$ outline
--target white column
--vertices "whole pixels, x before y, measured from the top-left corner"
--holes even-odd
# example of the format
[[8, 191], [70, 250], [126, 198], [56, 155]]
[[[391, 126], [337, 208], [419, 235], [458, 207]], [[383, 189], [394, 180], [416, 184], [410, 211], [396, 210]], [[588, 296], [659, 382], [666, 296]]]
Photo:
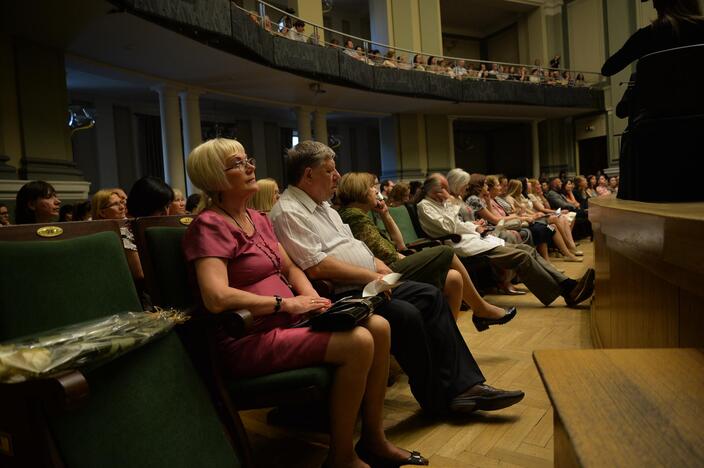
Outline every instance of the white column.
[[[183, 154], [184, 168], [186, 163], [188, 156], [193, 149], [202, 143], [201, 118], [200, 111], [199, 98], [202, 92], [198, 90], [190, 89], [180, 93], [181, 111], [183, 134]], [[173, 187], [176, 188], [181, 188], [186, 190], [186, 197], [195, 191], [195, 190], [186, 172], [186, 187]]]
[[182, 138], [180, 128], [180, 119], [178, 90], [164, 85], [152, 88], [159, 93], [161, 123], [162, 145], [165, 178], [167, 183], [173, 187], [185, 187], [185, 173], [183, 159], [183, 151]]
[[303, 106], [296, 108], [298, 124], [298, 133], [299, 141], [312, 140], [310, 108]]
[[532, 155], [532, 174], [534, 178], [538, 178], [540, 175], [540, 156], [539, 133], [538, 127], [539, 121], [534, 119], [531, 123], [531, 133]]
[[327, 145], [328, 143], [328, 138], [327, 123], [326, 119], [327, 111], [320, 109], [316, 109], [314, 116], [314, 125], [315, 137], [316, 141], [320, 142]]

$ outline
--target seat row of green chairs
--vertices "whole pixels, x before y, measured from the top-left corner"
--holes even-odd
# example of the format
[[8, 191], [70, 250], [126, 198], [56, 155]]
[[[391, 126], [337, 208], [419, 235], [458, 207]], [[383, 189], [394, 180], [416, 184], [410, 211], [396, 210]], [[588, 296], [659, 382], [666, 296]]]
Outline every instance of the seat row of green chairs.
[[[327, 367], [314, 367], [245, 379], [232, 379], [220, 365], [208, 330], [214, 326], [225, 326], [232, 334], [245, 333], [252, 317], [247, 311], [234, 311], [217, 315], [198, 314], [178, 330], [91, 371], [68, 371], [44, 379], [15, 384], [0, 384], [0, 466], [7, 467], [223, 467], [254, 466], [246, 434], [238, 415], [238, 410], [325, 401], [332, 374]], [[142, 307], [123, 252], [117, 221], [94, 221], [88, 222], [6, 227], [0, 230], [0, 342], [125, 311], [139, 311]], [[159, 217], [136, 219], [134, 227], [148, 291], [154, 305], [192, 311], [196, 305], [187, 280], [187, 268], [181, 252], [181, 241], [190, 217]]]

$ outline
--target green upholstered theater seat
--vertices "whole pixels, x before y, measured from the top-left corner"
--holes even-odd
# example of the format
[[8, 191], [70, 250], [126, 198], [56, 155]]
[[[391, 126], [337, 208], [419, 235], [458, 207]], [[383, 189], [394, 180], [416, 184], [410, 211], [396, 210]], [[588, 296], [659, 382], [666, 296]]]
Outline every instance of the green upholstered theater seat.
[[[56, 445], [53, 452], [61, 461], [48, 462], [51, 448], [40, 448], [38, 441], [44, 440], [41, 424], [33, 428], [31, 443], [14, 438], [14, 456], [0, 455], [0, 466], [60, 466], [61, 462], [68, 467], [237, 467], [240, 463], [208, 394], [176, 334], [173, 332], [96, 369], [84, 372], [90, 393], [76, 409], [58, 413], [47, 413], [37, 421], [46, 421], [50, 434], [48, 439]], [[114, 232], [105, 232], [67, 240], [4, 241], [0, 231], [0, 311], [0, 341], [125, 311], [140, 311], [141, 307], [119, 238]], [[44, 412], [42, 403], [29, 401], [32, 397], [28, 395], [21, 402], [0, 398], [0, 415], [8, 405], [27, 407], [32, 416]], [[12, 422], [0, 416], [0, 433], [13, 434]], [[3, 395], [18, 388], [3, 384], [0, 389]]]
[[409, 244], [421, 239], [416, 230], [413, 224], [410, 214], [405, 206], [399, 206], [395, 207], [389, 207], [389, 213], [398, 227], [403, 237], [405, 243]]
[[[294, 406], [319, 400], [323, 406], [332, 380], [332, 370], [326, 366], [317, 366], [281, 372], [257, 377], [236, 379], [229, 376], [226, 370], [220, 365], [211, 339], [209, 345], [202, 342], [197, 335], [202, 332], [195, 331], [188, 336], [189, 348], [199, 361], [200, 350], [192, 350], [192, 343], [211, 349], [209, 364], [214, 368], [203, 372], [207, 379], [210, 371], [216, 393], [220, 391], [225, 407], [230, 404], [234, 407], [231, 416], [235, 431], [245, 433], [237, 411], [241, 410], [282, 406]], [[154, 305], [162, 307], [175, 307], [190, 311], [196, 306], [188, 280], [187, 267], [182, 251], [181, 242], [191, 218], [178, 216], [138, 218], [135, 222], [135, 233], [148, 291]], [[238, 311], [218, 314], [208, 314], [204, 319], [209, 323], [206, 328], [227, 317], [244, 321], [238, 325], [239, 332], [244, 333], [252, 318], [249, 312]], [[242, 458], [249, 461], [251, 454], [247, 443], [240, 447]]]

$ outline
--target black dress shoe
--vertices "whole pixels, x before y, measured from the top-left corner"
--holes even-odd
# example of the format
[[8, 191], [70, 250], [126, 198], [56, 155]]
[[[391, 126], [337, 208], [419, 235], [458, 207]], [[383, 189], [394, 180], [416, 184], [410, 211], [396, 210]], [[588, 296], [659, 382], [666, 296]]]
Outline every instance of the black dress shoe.
[[595, 270], [593, 268], [589, 268], [571, 291], [565, 296], [565, 300], [568, 306], [575, 306], [591, 297], [594, 291]]
[[486, 330], [492, 325], [501, 325], [509, 322], [516, 316], [517, 312], [516, 306], [506, 309], [503, 317], [494, 319], [492, 318], [478, 317], [475, 313], [472, 317], [472, 321], [474, 325], [479, 332]]
[[429, 461], [416, 451], [410, 451], [407, 459], [403, 460], [394, 460], [379, 456], [371, 452], [362, 444], [358, 442], [355, 447], [355, 451], [361, 460], [370, 465], [371, 468], [394, 468], [406, 465], [425, 466], [429, 464]]
[[524, 396], [524, 392], [520, 391], [508, 391], [494, 388], [483, 383], [475, 385], [462, 393], [453, 399], [450, 404], [450, 411], [457, 413], [468, 413], [479, 410], [490, 411], [502, 409], [513, 405], [522, 400]]

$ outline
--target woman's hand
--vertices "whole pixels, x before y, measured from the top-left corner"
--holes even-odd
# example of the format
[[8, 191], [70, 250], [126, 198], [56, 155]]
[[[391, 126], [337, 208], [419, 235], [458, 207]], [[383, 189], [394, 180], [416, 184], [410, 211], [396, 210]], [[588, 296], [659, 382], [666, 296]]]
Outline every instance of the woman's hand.
[[311, 311], [322, 312], [330, 307], [331, 303], [330, 299], [313, 296], [307, 296], [299, 296], [283, 299], [281, 305], [281, 311], [293, 315], [300, 315]]
[[377, 213], [381, 215], [388, 213], [388, 208], [386, 204], [383, 200], [377, 200], [376, 204], [372, 210]]

